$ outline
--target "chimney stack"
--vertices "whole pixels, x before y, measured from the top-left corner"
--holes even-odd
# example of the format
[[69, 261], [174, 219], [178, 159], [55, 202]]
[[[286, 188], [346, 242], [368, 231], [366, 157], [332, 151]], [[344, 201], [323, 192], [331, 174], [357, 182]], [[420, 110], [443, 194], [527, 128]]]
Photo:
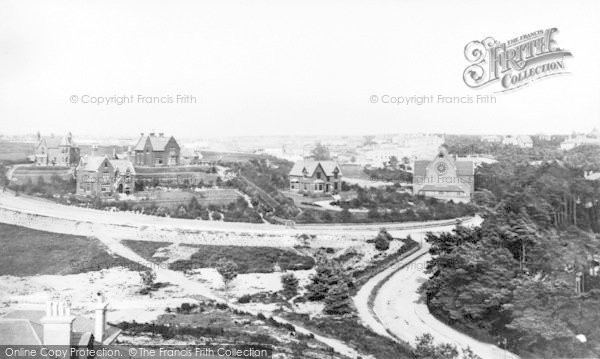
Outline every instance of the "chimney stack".
[[161, 132], [160, 134], [159, 132], [159, 137], [163, 137], [164, 135], [165, 134]]
[[103, 293], [98, 292], [96, 297], [95, 314], [95, 326], [94, 337], [96, 342], [102, 343], [105, 338], [106, 320], [106, 312], [108, 304], [105, 300]]
[[97, 145], [93, 144], [91, 147], [91, 157], [96, 156], [96, 154], [98, 147]]
[[155, 135], [155, 134], [156, 133], [152, 132], [148, 134], [152, 137], [156, 136]]
[[43, 326], [43, 345], [51, 345], [70, 346], [71, 342], [72, 324], [75, 318], [70, 312], [70, 307], [68, 302], [54, 300], [46, 303], [46, 314], [40, 321]]

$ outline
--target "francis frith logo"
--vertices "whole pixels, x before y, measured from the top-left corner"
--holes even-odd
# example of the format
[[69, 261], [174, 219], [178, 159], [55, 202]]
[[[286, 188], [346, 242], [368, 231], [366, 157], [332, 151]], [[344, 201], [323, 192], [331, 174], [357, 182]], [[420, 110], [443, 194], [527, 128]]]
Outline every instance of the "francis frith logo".
[[551, 76], [567, 73], [565, 66], [565, 58], [572, 56], [570, 52], [559, 47], [553, 36], [558, 32], [557, 28], [550, 28], [522, 35], [502, 43], [490, 37], [480, 41], [472, 41], [465, 46], [464, 53], [465, 57], [471, 64], [464, 70], [463, 77], [465, 84], [473, 89], [496, 83], [500, 85], [498, 92], [511, 91], [530, 84], [537, 80]]

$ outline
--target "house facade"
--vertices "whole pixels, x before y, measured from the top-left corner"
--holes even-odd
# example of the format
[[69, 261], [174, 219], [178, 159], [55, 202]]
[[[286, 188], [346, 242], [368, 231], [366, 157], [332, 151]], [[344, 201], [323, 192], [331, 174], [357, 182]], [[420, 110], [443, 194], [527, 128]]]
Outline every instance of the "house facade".
[[165, 137], [163, 133], [156, 134], [152, 132], [145, 136], [143, 132], [134, 149], [134, 164], [137, 166], [151, 167], [170, 166], [176, 166], [180, 165], [180, 147], [179, 145], [173, 136]]
[[35, 150], [34, 164], [38, 166], [58, 166], [65, 167], [77, 165], [80, 155], [80, 149], [74, 142], [70, 131], [67, 135], [61, 138], [42, 138], [38, 132]]
[[75, 194], [85, 196], [111, 196], [117, 193], [126, 194], [130, 194], [134, 192], [136, 176], [135, 169], [131, 161], [124, 159], [111, 159], [107, 156], [86, 156], [81, 159], [79, 165], [76, 169], [77, 189]]
[[290, 188], [291, 191], [321, 192], [324, 193], [335, 193], [341, 191], [342, 185], [342, 173], [339, 165], [333, 161], [300, 161], [295, 163], [289, 174]]
[[415, 161], [413, 179], [413, 194], [426, 196], [444, 200], [452, 200], [455, 202], [469, 202], [474, 189], [474, 165], [472, 161], [468, 160], [457, 160], [450, 156], [445, 148], [441, 147], [437, 155], [433, 160], [427, 161]]

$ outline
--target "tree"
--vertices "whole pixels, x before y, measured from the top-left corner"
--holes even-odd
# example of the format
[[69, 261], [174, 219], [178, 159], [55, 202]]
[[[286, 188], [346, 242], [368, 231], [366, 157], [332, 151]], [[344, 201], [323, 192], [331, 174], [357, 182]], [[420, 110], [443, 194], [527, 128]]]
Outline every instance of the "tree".
[[[416, 338], [415, 357], [419, 359], [454, 359], [458, 358], [458, 351], [456, 347], [450, 344], [446, 343], [436, 345], [433, 341], [433, 336], [429, 332]], [[468, 346], [466, 349], [462, 349], [462, 354], [461, 359], [480, 359], [482, 358], [475, 354]]]
[[237, 277], [238, 273], [238, 266], [235, 262], [221, 258], [217, 263], [216, 268], [219, 274], [220, 274], [225, 285], [225, 287], [228, 287], [231, 281]]
[[333, 262], [328, 262], [323, 258], [319, 258], [317, 265], [315, 268], [316, 273], [311, 278], [311, 283], [306, 287], [307, 291], [307, 299], [311, 301], [317, 301], [324, 300], [327, 296], [330, 290], [335, 286], [342, 283], [348, 289], [349, 278], [347, 276], [337, 264]]
[[382, 229], [375, 239], [375, 248], [380, 251], [385, 251], [389, 249], [390, 244], [390, 240], [392, 239], [391, 235], [384, 229]]
[[343, 282], [339, 282], [330, 288], [324, 300], [325, 304], [324, 311], [327, 314], [339, 315], [346, 314], [351, 312], [350, 299], [347, 283]]
[[399, 161], [397, 157], [395, 156], [391, 156], [389, 159], [388, 163], [391, 168], [393, 169], [397, 169], [399, 164]]
[[290, 298], [296, 295], [298, 291], [299, 281], [297, 277], [292, 273], [286, 273], [281, 276], [281, 281], [283, 288], [282, 293], [283, 291], [284, 296]]
[[311, 154], [314, 158], [314, 159], [319, 161], [324, 160], [330, 160], [331, 158], [329, 150], [327, 147], [318, 142], [311, 152]]
[[146, 287], [152, 287], [156, 278], [156, 274], [154, 272], [150, 270], [146, 270], [146, 271], [139, 272], [140, 277], [142, 281], [142, 284]]

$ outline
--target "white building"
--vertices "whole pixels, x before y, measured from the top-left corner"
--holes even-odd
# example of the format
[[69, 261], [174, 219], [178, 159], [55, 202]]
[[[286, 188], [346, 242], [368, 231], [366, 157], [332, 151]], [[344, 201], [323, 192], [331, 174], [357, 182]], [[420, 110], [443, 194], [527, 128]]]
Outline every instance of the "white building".
[[588, 134], [573, 134], [567, 139], [560, 144], [560, 148], [563, 150], [570, 150], [576, 147], [583, 145], [600, 145], [600, 132], [595, 128]]
[[533, 146], [533, 141], [530, 136], [524, 135], [519, 135], [515, 136], [509, 135], [507, 137], [506, 135], [502, 141], [503, 146], [504, 145], [510, 145], [517, 146], [521, 148], [532, 148]]

